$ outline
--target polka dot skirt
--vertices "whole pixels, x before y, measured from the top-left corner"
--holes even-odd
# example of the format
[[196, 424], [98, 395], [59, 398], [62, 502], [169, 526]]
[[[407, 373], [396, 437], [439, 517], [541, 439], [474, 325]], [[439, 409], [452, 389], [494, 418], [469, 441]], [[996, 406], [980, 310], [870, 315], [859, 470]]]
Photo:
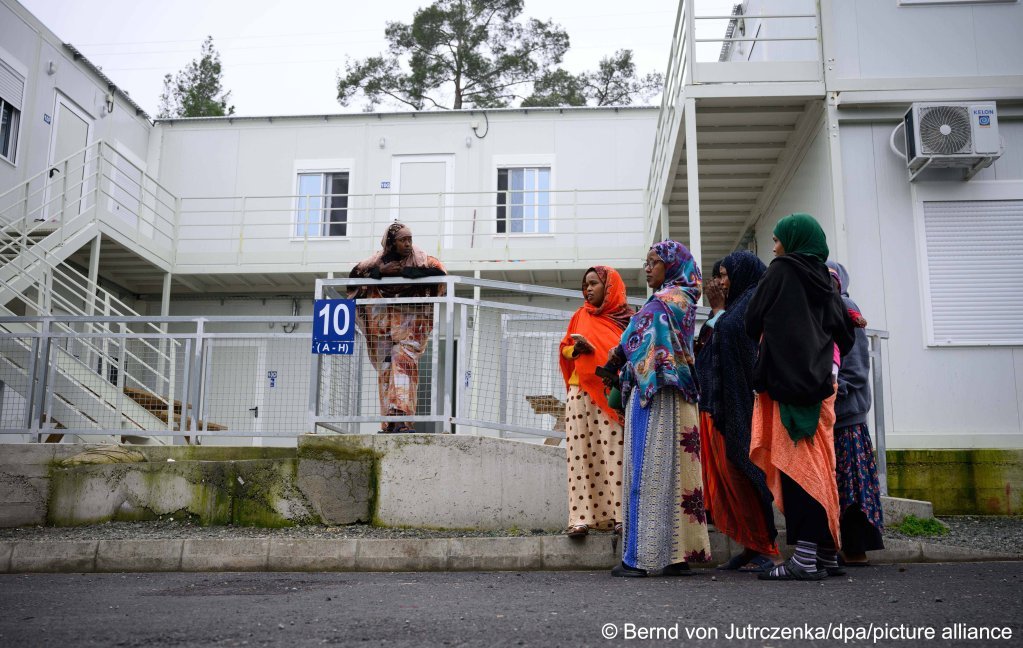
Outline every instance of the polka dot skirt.
[[624, 436], [622, 427], [598, 407], [589, 396], [577, 386], [571, 386], [568, 393], [566, 416], [569, 510], [569, 526], [583, 524], [595, 529], [612, 529], [615, 521], [620, 521], [622, 483], [621, 479]]

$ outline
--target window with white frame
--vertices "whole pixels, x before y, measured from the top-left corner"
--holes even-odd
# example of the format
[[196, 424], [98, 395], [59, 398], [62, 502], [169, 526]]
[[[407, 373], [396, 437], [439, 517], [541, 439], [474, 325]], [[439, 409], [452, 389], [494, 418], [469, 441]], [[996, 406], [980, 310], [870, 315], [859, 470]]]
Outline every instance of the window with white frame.
[[299, 172], [298, 177], [298, 195], [296, 211], [295, 237], [342, 237], [347, 235], [347, 226], [349, 183], [349, 171], [338, 171], [336, 172]]
[[920, 209], [923, 228], [922, 254], [926, 325], [929, 346], [986, 345], [1023, 345], [1023, 328], [1020, 324], [1020, 315], [1023, 311], [1023, 262], [1023, 198], [985, 200], [924, 200]]
[[496, 233], [549, 233], [551, 229], [550, 180], [552, 169], [548, 166], [525, 166], [523, 167], [499, 167], [497, 171], [497, 192]]
[[17, 153], [17, 146], [21, 113], [25, 82], [25, 78], [4, 61], [0, 59], [0, 156], [13, 163]]

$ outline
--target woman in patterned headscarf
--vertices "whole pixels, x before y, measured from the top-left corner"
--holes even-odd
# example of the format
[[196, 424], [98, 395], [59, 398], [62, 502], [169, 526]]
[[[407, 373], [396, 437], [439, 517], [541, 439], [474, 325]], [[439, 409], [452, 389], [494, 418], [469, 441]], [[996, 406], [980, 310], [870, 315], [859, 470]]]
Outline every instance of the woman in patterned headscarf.
[[643, 577], [651, 570], [662, 570], [662, 575], [676, 576], [690, 574], [688, 561], [704, 562], [709, 560], [709, 540], [704, 509], [697, 405], [699, 393], [695, 377], [693, 341], [697, 303], [701, 296], [702, 276], [688, 248], [670, 239], [651, 246], [644, 266], [647, 283], [654, 293], [626, 328], [619, 345], [610, 351], [608, 367], [621, 369], [623, 396], [626, 400], [622, 514], [624, 525], [623, 563], [612, 570], [612, 576]]
[[757, 392], [752, 419], [750, 459], [763, 471], [777, 507], [785, 514], [788, 544], [796, 546], [795, 554], [786, 562], [758, 576], [765, 580], [816, 580], [840, 573], [836, 552], [839, 547], [839, 500], [835, 476], [835, 451], [833, 441], [835, 386], [832, 374], [834, 344], [847, 353], [854, 343], [853, 324], [825, 266], [829, 252], [824, 232], [817, 221], [808, 214], [792, 214], [780, 220], [774, 229], [775, 255], [748, 306], [745, 321], [747, 335], [759, 342], [759, 352], [753, 370], [753, 385]]
[[[370, 360], [378, 374], [378, 387], [381, 417], [415, 416], [418, 381], [418, 362], [432, 330], [433, 304], [373, 304], [358, 306], [356, 319], [365, 337]], [[394, 222], [388, 228], [381, 242], [382, 250], [361, 262], [351, 272], [349, 277], [378, 279], [389, 277], [419, 278], [447, 274], [441, 262], [413, 244], [411, 229], [399, 222]], [[446, 295], [446, 286], [442, 284], [396, 284], [378, 285], [368, 284], [351, 288], [348, 297], [354, 299], [370, 299], [408, 297], [432, 297]], [[415, 432], [413, 423], [389, 421], [382, 424], [381, 432]]]
[[634, 311], [628, 306], [624, 281], [617, 271], [607, 265], [588, 268], [584, 276], [581, 289], [586, 303], [574, 313], [560, 346], [560, 368], [567, 387], [566, 424], [569, 501], [569, 537], [585, 536], [590, 528], [620, 530], [621, 512], [621, 466], [623, 439], [622, 416], [609, 405], [602, 380], [595, 374], [596, 366], [606, 359], [610, 349], [617, 344]]

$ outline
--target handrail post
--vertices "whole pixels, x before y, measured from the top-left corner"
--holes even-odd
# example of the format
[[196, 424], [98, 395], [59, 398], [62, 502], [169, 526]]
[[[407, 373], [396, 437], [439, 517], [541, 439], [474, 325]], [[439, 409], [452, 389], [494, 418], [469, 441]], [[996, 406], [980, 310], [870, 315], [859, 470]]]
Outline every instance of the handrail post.
[[687, 68], [691, 71], [689, 75], [690, 82], [695, 84], [700, 81], [696, 78], [695, 41], [695, 0], [683, 0], [683, 20], [687, 23], [686, 28], [686, 55], [680, 71], [678, 82], [680, 96], [685, 83]]
[[579, 258], [578, 224], [578, 189], [573, 189], [572, 220], [573, 255], [573, 260], [578, 262]]
[[[68, 160], [65, 160], [63, 164], [62, 183], [62, 187], [60, 203], [60, 208], [58, 222], [58, 227], [61, 233], [60, 235], [61, 245], [65, 244], [65, 212], [67, 204], [67, 182]], [[83, 178], [84, 176], [84, 169], [83, 171]]]
[[171, 260], [172, 268], [177, 261], [176, 257], [179, 248], [178, 246], [180, 238], [181, 218], [181, 207], [182, 199], [178, 196], [174, 196], [174, 203], [175, 201], [174, 210], [173, 235], [173, 246], [172, 251], [173, 257]]
[[874, 407], [874, 420], [877, 460], [878, 478], [881, 496], [888, 496], [888, 488], [886, 450], [886, 436], [884, 402], [883, 359], [881, 349], [881, 339], [879, 335], [870, 335], [870, 352], [872, 363], [872, 368]]
[[454, 283], [449, 275], [445, 280], [446, 289], [445, 308], [445, 357], [441, 369], [444, 373], [444, 383], [443, 433], [452, 433], [452, 418], [453, 414], [452, 403], [454, 397], [453, 370], [455, 366], [454, 359]]
[[194, 437], [198, 429], [199, 405], [202, 377], [204, 373], [202, 363], [202, 356], [204, 336], [204, 318], [199, 318], [196, 322], [195, 345], [192, 354], [190, 377], [192, 383], [190, 387], [190, 397], [186, 399], [186, 403], [190, 403], [192, 412], [189, 429]]
[[237, 252], [236, 264], [241, 266], [244, 243], [244, 231], [247, 209], [247, 196], [242, 196], [242, 202], [239, 226], [239, 236]]

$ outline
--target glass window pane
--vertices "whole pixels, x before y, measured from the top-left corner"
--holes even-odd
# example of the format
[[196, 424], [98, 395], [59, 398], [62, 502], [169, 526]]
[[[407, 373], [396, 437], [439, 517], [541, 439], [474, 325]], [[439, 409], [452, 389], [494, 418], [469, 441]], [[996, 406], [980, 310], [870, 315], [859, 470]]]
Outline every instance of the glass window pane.
[[10, 134], [12, 123], [12, 116], [11, 107], [5, 103], [0, 102], [0, 153], [5, 157], [9, 157], [8, 151], [10, 138]]
[[506, 233], [506, 212], [505, 205], [507, 200], [508, 176], [508, 169], [498, 169], [497, 184], [498, 192], [496, 202], [496, 233]]
[[330, 197], [329, 202], [330, 207], [328, 216], [325, 220], [329, 222], [327, 235], [332, 236], [345, 236], [347, 228], [348, 184], [348, 172], [329, 174], [328, 181]]
[[550, 197], [549, 193], [550, 185], [550, 168], [540, 168], [538, 171], [538, 184], [539, 190], [537, 196], [537, 216], [539, 225], [538, 232], [547, 233], [550, 231]]
[[299, 195], [296, 219], [296, 236], [319, 236], [321, 213], [323, 201], [322, 194], [323, 174], [300, 174], [298, 191]]
[[510, 183], [510, 188], [514, 191], [520, 191], [523, 189], [524, 175], [524, 169], [509, 169]]

